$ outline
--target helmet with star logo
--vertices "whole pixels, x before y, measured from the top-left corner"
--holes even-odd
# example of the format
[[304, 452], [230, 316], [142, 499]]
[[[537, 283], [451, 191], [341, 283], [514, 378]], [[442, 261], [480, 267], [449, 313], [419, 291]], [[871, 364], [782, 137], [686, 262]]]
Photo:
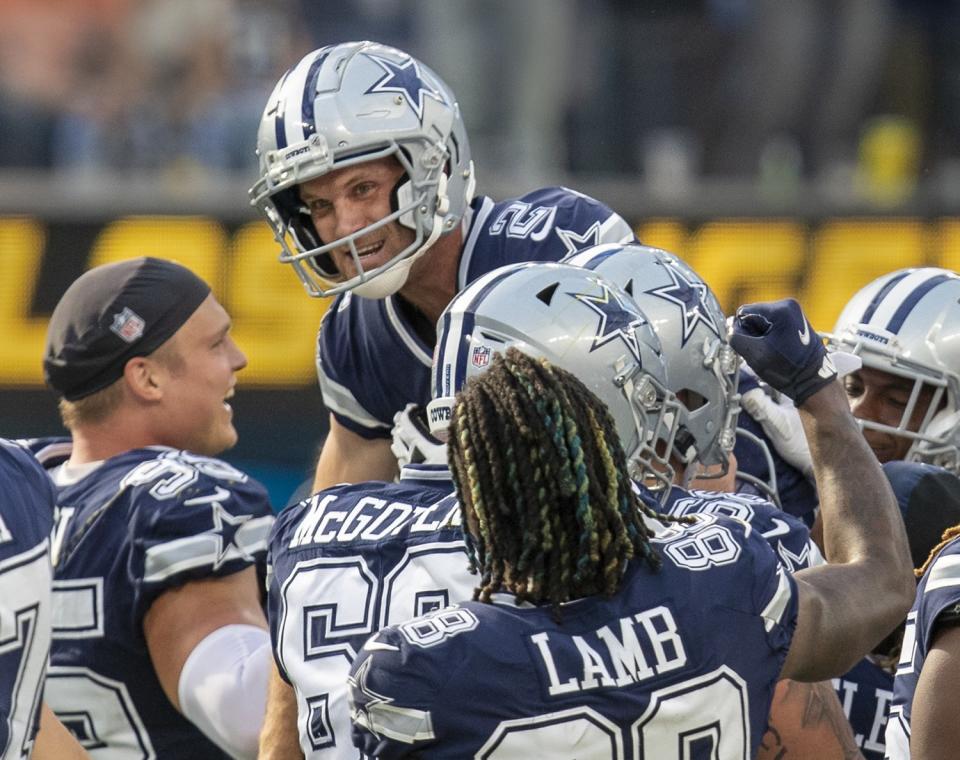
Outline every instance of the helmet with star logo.
[[[266, 104], [257, 138], [260, 178], [249, 191], [251, 203], [265, 215], [282, 250], [280, 261], [291, 264], [311, 296], [326, 296], [353, 289], [363, 296], [382, 298], [402, 288], [413, 262], [443, 235], [457, 228], [473, 195], [475, 179], [466, 132], [453, 91], [430, 69], [401, 50], [371, 42], [351, 42], [321, 48], [308, 54], [281, 78]], [[299, 184], [347, 166], [394, 157], [404, 172], [391, 193], [391, 214], [337, 240], [322, 240], [298, 191]], [[391, 259], [366, 272], [361, 264], [357, 241], [393, 221], [415, 232], [411, 243]], [[349, 251], [358, 274], [345, 278], [334, 264], [331, 250]]]
[[637, 244], [605, 244], [588, 248], [564, 259], [564, 263], [584, 267], [623, 287], [648, 317], [661, 343], [670, 387], [684, 406], [675, 440], [675, 455], [685, 464], [696, 461], [704, 465], [726, 465], [735, 442], [739, 402], [737, 391], [738, 359], [727, 340], [724, 314], [715, 295], [698, 274], [678, 257], [664, 250]]
[[455, 395], [469, 378], [487, 369], [493, 354], [512, 346], [572, 373], [608, 406], [627, 456], [632, 478], [665, 492], [674, 476], [668, 461], [680, 409], [674, 394], [668, 390], [666, 370], [660, 354], [660, 343], [646, 316], [623, 290], [597, 274], [577, 267], [553, 263], [524, 263], [499, 268], [478, 279], [453, 299], [437, 323], [438, 340], [433, 363], [432, 400], [427, 407], [431, 433], [441, 434], [449, 423]]

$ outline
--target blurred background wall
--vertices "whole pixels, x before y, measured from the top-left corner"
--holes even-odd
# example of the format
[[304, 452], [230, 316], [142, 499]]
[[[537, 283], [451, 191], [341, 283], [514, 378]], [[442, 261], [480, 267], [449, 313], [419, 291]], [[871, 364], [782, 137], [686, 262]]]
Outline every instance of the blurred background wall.
[[253, 145], [260, 112], [274, 83], [304, 52], [324, 44], [363, 37], [399, 46], [430, 64], [458, 93], [478, 170], [478, 192], [506, 198], [546, 184], [564, 184], [602, 199], [634, 223], [642, 240], [683, 255], [710, 282], [728, 309], [745, 300], [796, 295], [803, 300], [817, 329], [829, 330], [844, 301], [860, 286], [893, 267], [926, 264], [960, 268], [960, 4], [933, 0], [195, 0], [0, 0], [0, 422], [0, 436], [17, 437], [61, 433], [53, 398], [42, 386], [40, 359], [46, 319], [61, 293], [87, 266], [143, 254], [176, 258], [208, 279], [234, 317], [237, 338], [250, 357], [234, 406], [242, 441], [227, 458], [263, 478], [280, 504], [307, 475], [327, 425], [312, 367], [316, 328], [326, 304], [306, 297], [293, 272], [278, 264], [270, 232], [247, 205], [246, 192], [257, 176]]

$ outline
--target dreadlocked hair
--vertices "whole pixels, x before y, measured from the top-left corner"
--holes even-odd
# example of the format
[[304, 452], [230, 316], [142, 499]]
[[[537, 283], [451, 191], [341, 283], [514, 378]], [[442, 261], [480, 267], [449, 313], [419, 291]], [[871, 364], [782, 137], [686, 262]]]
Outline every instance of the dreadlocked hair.
[[642, 519], [642, 513], [656, 515], [638, 500], [627, 472], [626, 459], [609, 410], [571, 373], [511, 348], [496, 356], [486, 372], [468, 381], [457, 397], [451, 422], [448, 449], [450, 468], [462, 506], [475, 520], [468, 545], [471, 562], [482, 576], [473, 598], [489, 603], [492, 592], [508, 591], [522, 601], [552, 604], [557, 615], [560, 603], [590, 595], [612, 595], [619, 586], [627, 562], [636, 555], [657, 570], [661, 560], [649, 541], [653, 534]]

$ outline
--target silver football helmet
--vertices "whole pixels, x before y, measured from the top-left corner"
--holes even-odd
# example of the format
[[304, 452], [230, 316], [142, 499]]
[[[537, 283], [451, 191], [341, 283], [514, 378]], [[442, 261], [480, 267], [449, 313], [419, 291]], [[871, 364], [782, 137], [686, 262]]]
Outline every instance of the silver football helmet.
[[721, 465], [724, 473], [735, 441], [739, 404], [737, 389], [739, 360], [728, 343], [724, 315], [717, 299], [705, 282], [683, 261], [667, 251], [638, 244], [604, 244], [591, 247], [566, 257], [563, 262], [592, 270], [623, 288], [634, 300], [651, 323], [662, 345], [669, 387], [682, 403], [674, 453], [686, 466], [694, 461], [706, 466]]
[[[251, 201], [267, 218], [282, 249], [280, 260], [293, 266], [311, 296], [325, 296], [353, 289], [365, 297], [382, 298], [402, 288], [412, 263], [442, 236], [458, 226], [474, 193], [475, 179], [467, 136], [453, 91], [430, 69], [401, 50], [371, 42], [348, 42], [312, 51], [280, 79], [268, 101], [261, 120], [256, 144], [261, 177], [249, 191]], [[342, 168], [386, 157], [395, 157], [406, 173], [392, 193], [392, 213], [365, 228], [337, 240], [321, 240], [297, 189], [300, 183]], [[415, 231], [414, 242], [391, 260], [364, 273], [355, 241], [394, 221]], [[344, 280], [328, 252], [337, 248], [349, 250], [360, 274]]]
[[[876, 279], [856, 293], [843, 309], [832, 333], [826, 336], [830, 350], [849, 351], [860, 356], [864, 366], [909, 379], [914, 386], [897, 427], [866, 420], [860, 420], [862, 427], [905, 437], [913, 441], [905, 459], [939, 465], [960, 473], [960, 275], [947, 269], [925, 267], [899, 270]], [[908, 426], [924, 384], [934, 389], [929, 405], [916, 432], [910, 431]]]
[[431, 433], [442, 435], [449, 423], [455, 396], [467, 379], [484, 371], [494, 354], [513, 346], [530, 356], [541, 357], [575, 375], [608, 406], [625, 450], [632, 477], [665, 494], [674, 474], [669, 462], [680, 406], [667, 387], [666, 372], [660, 353], [660, 343], [646, 317], [624, 291], [598, 275], [577, 267], [552, 263], [528, 263], [501, 267], [480, 278], [455, 297], [438, 320], [438, 338], [433, 362], [432, 400], [427, 407]]

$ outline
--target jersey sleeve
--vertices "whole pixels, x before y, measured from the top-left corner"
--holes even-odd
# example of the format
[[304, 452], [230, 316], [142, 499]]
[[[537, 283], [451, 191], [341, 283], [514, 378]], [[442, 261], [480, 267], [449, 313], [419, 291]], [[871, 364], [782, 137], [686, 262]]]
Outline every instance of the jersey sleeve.
[[[54, 501], [53, 484], [29, 452], [12, 443], [0, 439], [0, 489], [4, 494], [0, 506], [0, 713], [4, 718], [0, 723], [0, 753], [4, 757], [26, 757], [38, 727], [38, 704], [42, 690], [50, 643], [51, 613], [51, 568], [48, 537], [52, 526]], [[12, 754], [3, 754], [5, 746]]]
[[928, 651], [937, 627], [937, 620], [943, 612], [960, 604], [960, 542], [955, 541], [942, 550], [927, 570], [918, 591], [916, 602], [917, 634], [920, 638], [919, 644], [923, 652]]
[[0, 560], [30, 550], [49, 536], [52, 529], [56, 499], [54, 485], [39, 463], [29, 451], [15, 443], [0, 439], [0, 487], [3, 493], [3, 506], [0, 510]]
[[750, 552], [753, 568], [753, 596], [755, 608], [762, 618], [769, 647], [778, 656], [781, 666], [788, 652], [796, 625], [798, 609], [798, 594], [796, 582], [791, 574], [774, 553], [766, 539], [756, 531], [749, 531], [745, 545]]
[[717, 577], [723, 578], [721, 589], [731, 591], [726, 597], [726, 605], [752, 617], [759, 616], [763, 623], [767, 645], [780, 662], [786, 657], [796, 624], [798, 605], [796, 581], [774, 552], [767, 538], [749, 524], [738, 520], [720, 517], [706, 519], [706, 528], [700, 532], [698, 542], [707, 557], [706, 562], [730, 571]]
[[136, 504], [130, 529], [133, 533], [129, 571], [135, 594], [134, 607], [141, 615], [163, 591], [195, 579], [227, 576], [253, 566], [264, 569], [268, 536], [274, 520], [266, 490], [260, 483], [222, 461], [190, 455], [180, 452], [181, 456], [149, 463], [130, 474], [127, 486], [136, 489], [132, 496]]
[[317, 355], [318, 381], [326, 408], [342, 426], [366, 439], [390, 439], [394, 414], [411, 401], [424, 402], [429, 396], [429, 355], [426, 349], [412, 350], [397, 333], [399, 318], [391, 312], [387, 302], [353, 297], [350, 292], [341, 296], [323, 317], [318, 338]]
[[353, 743], [365, 755], [383, 760], [394, 760], [398, 758], [429, 756], [430, 746], [438, 739], [436, 722], [440, 706], [438, 698], [462, 665], [462, 659], [447, 651], [443, 641], [427, 644], [410, 642], [425, 634], [429, 636], [436, 630], [430, 619], [457, 610], [456, 605], [375, 633], [366, 643], [353, 663], [348, 681]]

